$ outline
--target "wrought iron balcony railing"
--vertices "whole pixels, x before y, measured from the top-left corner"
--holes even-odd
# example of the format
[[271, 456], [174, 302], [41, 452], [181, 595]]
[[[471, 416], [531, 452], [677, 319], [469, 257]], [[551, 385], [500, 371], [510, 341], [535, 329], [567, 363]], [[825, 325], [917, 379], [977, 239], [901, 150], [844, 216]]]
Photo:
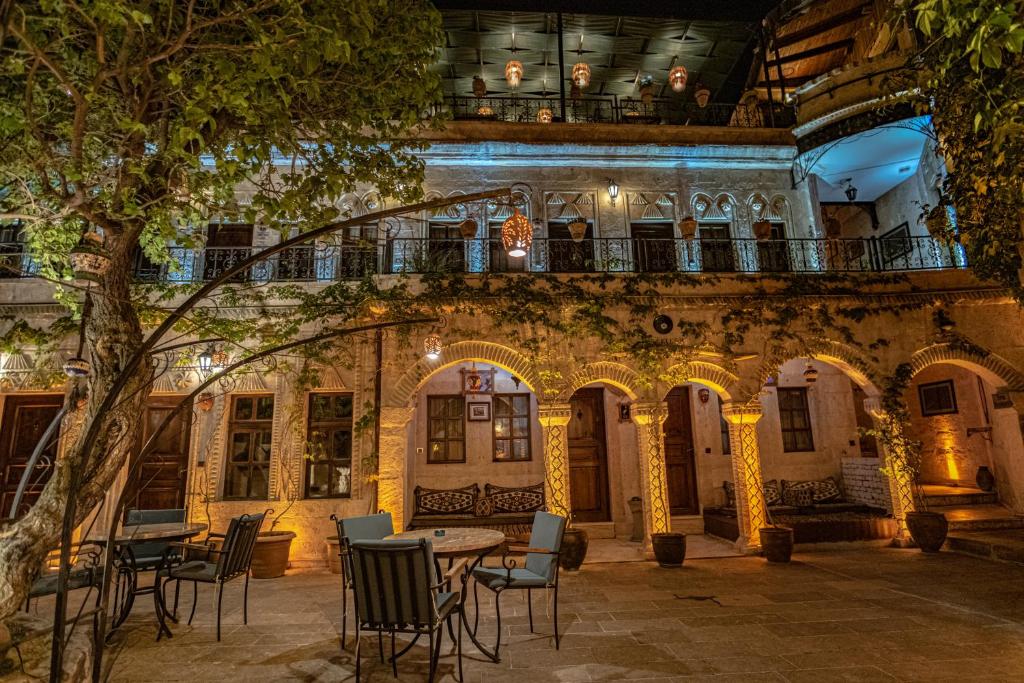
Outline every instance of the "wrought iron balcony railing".
[[[722, 126], [754, 128], [782, 128], [792, 126], [795, 120], [794, 110], [787, 105], [762, 103], [750, 106], [712, 103], [700, 108], [695, 102], [671, 98], [655, 98], [645, 104], [641, 99], [625, 98], [610, 95], [586, 97], [566, 100], [566, 122], [573, 123], [664, 124], [675, 125]], [[472, 97], [455, 96], [447, 98], [445, 106], [455, 120], [501, 121], [521, 123], [538, 121], [538, 114], [544, 107], [551, 111], [555, 121], [560, 119], [560, 105], [558, 97], [520, 97], [498, 96]]]
[[[236, 282], [327, 282], [359, 279], [367, 275], [469, 273], [813, 273], [827, 272], [850, 273], [961, 269], [968, 266], [961, 246], [948, 245], [926, 236], [890, 238], [791, 239], [762, 241], [754, 239], [654, 239], [604, 238], [579, 240], [537, 238], [524, 258], [507, 256], [500, 239], [441, 239], [399, 238], [342, 245], [314, 245], [294, 247], [260, 261], [231, 279]], [[209, 281], [257, 251], [256, 247], [209, 247], [195, 250], [170, 246], [168, 262], [155, 263], [140, 253], [134, 262], [137, 281], [180, 283]], [[31, 277], [39, 269], [18, 244], [0, 244], [0, 277]]]

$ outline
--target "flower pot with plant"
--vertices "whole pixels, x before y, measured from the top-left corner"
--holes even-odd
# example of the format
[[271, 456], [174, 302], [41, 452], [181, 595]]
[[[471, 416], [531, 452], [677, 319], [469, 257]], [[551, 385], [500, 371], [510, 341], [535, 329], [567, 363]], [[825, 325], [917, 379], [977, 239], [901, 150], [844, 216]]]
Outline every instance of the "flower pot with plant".
[[[765, 511], [769, 525], [758, 530], [763, 554], [767, 561], [773, 563], [786, 563], [790, 562], [794, 544], [794, 534], [792, 528], [776, 524], [766, 505]], [[767, 501], [767, 496], [762, 483], [761, 487], [762, 499]]]
[[686, 533], [654, 533], [652, 537], [653, 552], [660, 567], [667, 568], [674, 568], [682, 566], [686, 553]]
[[569, 527], [564, 532], [559, 558], [559, 564], [562, 569], [568, 571], [578, 571], [585, 559], [589, 546], [589, 536], [586, 530], [573, 527]]

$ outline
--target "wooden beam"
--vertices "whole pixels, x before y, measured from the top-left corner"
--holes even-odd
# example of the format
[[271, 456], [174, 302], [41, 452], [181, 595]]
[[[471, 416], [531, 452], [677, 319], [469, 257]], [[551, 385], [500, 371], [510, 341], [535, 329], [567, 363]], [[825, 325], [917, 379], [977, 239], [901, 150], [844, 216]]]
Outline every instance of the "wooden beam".
[[809, 58], [841, 50], [849, 50], [854, 44], [854, 38], [846, 39], [822, 45], [800, 52], [783, 56], [776, 60], [772, 60], [769, 64], [774, 66]]
[[814, 37], [829, 30], [834, 29], [861, 18], [865, 15], [864, 10], [869, 7], [869, 3], [864, 3], [848, 10], [832, 16], [820, 22], [778, 37], [773, 45], [777, 48], [782, 49]]

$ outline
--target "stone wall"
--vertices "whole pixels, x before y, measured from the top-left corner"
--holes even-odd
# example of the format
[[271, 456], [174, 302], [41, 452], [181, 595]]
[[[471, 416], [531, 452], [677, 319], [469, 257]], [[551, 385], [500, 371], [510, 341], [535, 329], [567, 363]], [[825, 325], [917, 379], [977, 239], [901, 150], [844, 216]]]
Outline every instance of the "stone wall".
[[887, 478], [881, 471], [882, 461], [878, 458], [866, 458], [848, 457], [841, 460], [842, 480], [842, 487], [845, 498], [849, 501], [864, 504], [891, 511], [892, 505]]

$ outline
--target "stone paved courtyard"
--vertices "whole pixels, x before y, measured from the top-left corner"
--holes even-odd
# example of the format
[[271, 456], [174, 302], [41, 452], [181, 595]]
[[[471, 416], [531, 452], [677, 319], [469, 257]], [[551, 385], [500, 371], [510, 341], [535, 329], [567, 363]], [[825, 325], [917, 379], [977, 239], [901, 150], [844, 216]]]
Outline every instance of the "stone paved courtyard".
[[[538, 634], [529, 634], [525, 602], [513, 594], [502, 599], [506, 643], [500, 664], [489, 663], [468, 645], [464, 662], [467, 682], [610, 681], [629, 679], [779, 681], [1024, 681], [1024, 568], [948, 553], [931, 556], [912, 550], [862, 547], [796, 554], [791, 565], [773, 566], [758, 558], [697, 559], [678, 570], [659, 569], [651, 563], [593, 564], [576, 574], [562, 574], [560, 617], [566, 633], [559, 651], [554, 649], [544, 598], [534, 595], [534, 615]], [[223, 642], [214, 642], [212, 591], [201, 592], [195, 625], [174, 625], [175, 638], [156, 643], [151, 602], [142, 600], [106, 660], [112, 681], [174, 680], [191, 681], [352, 680], [352, 651], [339, 651], [340, 579], [323, 571], [291, 571], [285, 578], [251, 582], [249, 627], [241, 626], [241, 583], [230, 584], [226, 592]], [[400, 681], [426, 680], [427, 647], [418, 645], [398, 663]], [[390, 666], [379, 664], [375, 636], [363, 640], [364, 680], [393, 681]], [[442, 657], [439, 680], [453, 681], [454, 654]], [[487, 637], [493, 639], [494, 623], [486, 619]], [[187, 612], [191, 592], [181, 598]]]

